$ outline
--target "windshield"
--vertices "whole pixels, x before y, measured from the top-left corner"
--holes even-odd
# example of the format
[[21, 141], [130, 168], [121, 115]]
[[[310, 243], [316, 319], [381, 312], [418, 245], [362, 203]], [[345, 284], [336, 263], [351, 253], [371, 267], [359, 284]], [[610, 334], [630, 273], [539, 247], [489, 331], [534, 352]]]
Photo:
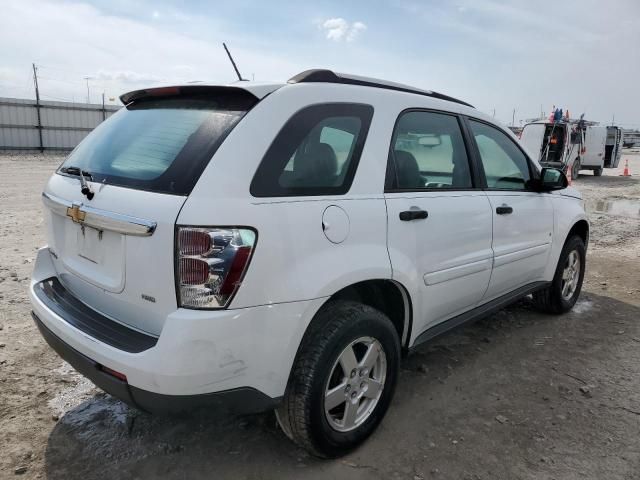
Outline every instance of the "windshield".
[[99, 126], [81, 142], [61, 166], [57, 173], [64, 174], [67, 167], [76, 167], [90, 174], [93, 181], [139, 189], [182, 195], [188, 195], [211, 158], [226, 136], [240, 120], [251, 105], [243, 105], [236, 99], [230, 102], [227, 94], [224, 98], [182, 97], [142, 100], [123, 108]]

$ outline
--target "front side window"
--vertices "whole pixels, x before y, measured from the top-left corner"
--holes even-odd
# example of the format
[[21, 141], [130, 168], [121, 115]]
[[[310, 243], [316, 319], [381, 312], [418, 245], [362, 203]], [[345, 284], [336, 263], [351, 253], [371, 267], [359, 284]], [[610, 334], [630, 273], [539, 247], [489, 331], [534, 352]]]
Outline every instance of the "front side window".
[[462, 134], [457, 118], [451, 115], [424, 111], [411, 111], [402, 114], [397, 122], [389, 158], [390, 168], [388, 168], [387, 190], [456, 189], [465, 189], [473, 187], [468, 159]]
[[495, 128], [480, 122], [470, 120], [470, 124], [479, 152], [487, 183], [487, 187], [491, 189], [504, 189], [523, 190], [528, 186], [530, 179], [530, 173], [527, 159], [524, 154], [506, 134]]
[[333, 195], [346, 193], [350, 188], [364, 144], [373, 113], [372, 106], [357, 104], [322, 104], [308, 107], [295, 114], [284, 126], [266, 153], [252, 181], [250, 189], [252, 195], [258, 197], [312, 195]]

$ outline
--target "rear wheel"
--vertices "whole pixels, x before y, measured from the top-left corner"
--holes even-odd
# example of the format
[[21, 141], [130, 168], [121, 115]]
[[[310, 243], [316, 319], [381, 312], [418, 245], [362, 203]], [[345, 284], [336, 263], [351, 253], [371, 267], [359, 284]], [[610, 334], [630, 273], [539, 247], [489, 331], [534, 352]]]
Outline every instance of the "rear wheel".
[[323, 457], [335, 457], [345, 454], [360, 444], [373, 432], [384, 416], [394, 393], [399, 368], [400, 346], [397, 332], [389, 319], [376, 309], [350, 301], [332, 302], [321, 310], [305, 337], [295, 363], [283, 402], [276, 412], [279, 423], [289, 438], [315, 455]]
[[569, 311], [576, 302], [579, 296], [581, 289], [585, 271], [585, 246], [582, 238], [576, 235], [569, 238], [566, 242], [561, 253], [553, 281], [549, 287], [533, 294], [534, 303], [541, 310], [548, 313], [561, 314]]
[[573, 181], [579, 177], [579, 173], [581, 166], [580, 158], [576, 158], [573, 163], [571, 169], [571, 177]]
[[593, 172], [594, 176], [598, 176], [596, 177], [602, 176], [603, 172], [603, 167], [599, 167], [593, 170]]

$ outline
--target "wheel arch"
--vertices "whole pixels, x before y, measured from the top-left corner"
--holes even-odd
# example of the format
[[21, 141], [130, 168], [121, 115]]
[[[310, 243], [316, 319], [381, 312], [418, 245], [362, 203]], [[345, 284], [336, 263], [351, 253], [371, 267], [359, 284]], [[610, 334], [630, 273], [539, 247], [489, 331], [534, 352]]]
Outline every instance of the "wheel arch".
[[325, 303], [337, 300], [350, 300], [359, 302], [381, 311], [390, 319], [397, 331], [403, 349], [407, 349], [411, 334], [412, 318], [412, 301], [407, 289], [399, 282], [389, 279], [372, 279], [355, 283], [341, 289], [333, 294]]
[[382, 278], [373, 278], [375, 279], [362, 280], [343, 287], [331, 294], [319, 307], [306, 327], [301, 339], [296, 356], [297, 360], [301, 347], [308, 337], [318, 326], [319, 313], [330, 303], [341, 300], [350, 300], [365, 304], [380, 311], [389, 317], [397, 332], [401, 342], [402, 349], [406, 350], [409, 344], [413, 319], [413, 307], [411, 298], [405, 286], [395, 280]]
[[574, 223], [567, 235], [565, 239], [565, 242], [574, 235], [578, 235], [583, 241], [586, 248], [589, 240], [589, 225], [586, 219], [581, 219]]

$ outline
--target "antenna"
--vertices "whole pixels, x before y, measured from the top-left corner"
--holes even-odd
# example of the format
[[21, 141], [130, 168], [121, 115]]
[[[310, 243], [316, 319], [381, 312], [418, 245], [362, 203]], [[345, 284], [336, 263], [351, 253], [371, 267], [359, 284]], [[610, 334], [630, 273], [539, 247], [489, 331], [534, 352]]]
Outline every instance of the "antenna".
[[228, 49], [225, 43], [223, 41], [223, 46], [236, 73], [238, 77], [239, 81], [246, 81], [242, 77], [231, 54]]

